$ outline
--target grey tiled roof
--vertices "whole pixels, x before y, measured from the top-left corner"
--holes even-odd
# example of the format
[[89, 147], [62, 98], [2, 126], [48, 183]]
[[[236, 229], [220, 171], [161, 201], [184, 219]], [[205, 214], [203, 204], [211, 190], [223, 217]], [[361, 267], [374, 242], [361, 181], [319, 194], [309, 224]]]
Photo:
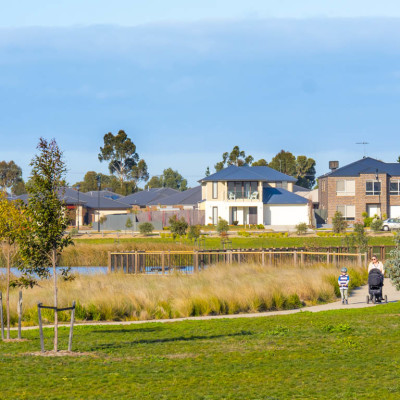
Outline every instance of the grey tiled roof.
[[242, 166], [240, 167], [232, 165], [216, 173], [202, 179], [198, 182], [219, 181], [262, 181], [271, 182], [282, 181], [295, 182], [298, 180], [291, 176], [289, 176], [269, 167], [263, 166], [258, 166], [254, 167]]
[[400, 163], [386, 163], [376, 159], [370, 157], [366, 157], [360, 160], [359, 160], [328, 173], [319, 177], [319, 178], [328, 177], [355, 177], [361, 174], [366, 174], [385, 173], [392, 176], [400, 176]]
[[155, 188], [146, 190], [134, 193], [119, 200], [132, 205], [143, 206], [147, 206], [150, 202], [157, 201], [180, 192], [176, 190], [171, 188]]
[[148, 203], [150, 205], [197, 205], [202, 200], [201, 187], [202, 186], [198, 186], [191, 189], [181, 192], [176, 193], [172, 195], [158, 200], [154, 200]]
[[[131, 207], [130, 205], [122, 201], [118, 201], [107, 198], [100, 196], [100, 200], [97, 196], [91, 196], [81, 192], [79, 194], [79, 204], [80, 204], [88, 208], [97, 209], [98, 207], [98, 199], [100, 202], [100, 209], [108, 209], [125, 210]], [[69, 188], [64, 188], [60, 190], [61, 197], [67, 205], [78, 205], [78, 193], [76, 190]], [[24, 194], [24, 195], [13, 197], [13, 199], [20, 199], [27, 203], [28, 199], [28, 194]]]
[[282, 188], [275, 188], [269, 187], [271, 188], [263, 188], [263, 204], [273, 204], [277, 205], [284, 204], [307, 204], [308, 200], [300, 196], [286, 190]]

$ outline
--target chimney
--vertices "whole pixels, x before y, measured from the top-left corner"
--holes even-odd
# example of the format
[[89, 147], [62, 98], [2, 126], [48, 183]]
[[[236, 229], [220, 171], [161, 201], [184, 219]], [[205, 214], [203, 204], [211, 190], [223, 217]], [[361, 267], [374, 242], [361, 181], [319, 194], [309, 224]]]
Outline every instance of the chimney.
[[332, 172], [339, 168], [339, 162], [337, 161], [329, 161], [329, 168]]

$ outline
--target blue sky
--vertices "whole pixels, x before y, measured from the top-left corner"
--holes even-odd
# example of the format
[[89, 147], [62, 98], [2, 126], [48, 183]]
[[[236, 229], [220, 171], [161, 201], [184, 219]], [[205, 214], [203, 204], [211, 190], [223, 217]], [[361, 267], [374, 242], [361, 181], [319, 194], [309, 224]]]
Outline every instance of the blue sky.
[[329, 159], [339, 160], [342, 165], [362, 157], [364, 149], [355, 142], [368, 141], [367, 154], [385, 161], [395, 161], [400, 154], [398, 142], [400, 91], [400, 6], [393, 1], [374, 2], [370, 1], [215, 1], [113, 1], [38, 1], [33, 5], [27, 1], [3, 5], [0, 20], [0, 159], [15, 160], [24, 170], [25, 179], [29, 176], [29, 164], [40, 136], [55, 137], [65, 152], [69, 183], [75, 183], [88, 170], [107, 171], [106, 165], [99, 163], [97, 156], [104, 134], [124, 129], [136, 144], [139, 154], [148, 162], [150, 174], [160, 174], [164, 168], [173, 167], [186, 177], [192, 186], [202, 177], [207, 166], [213, 167], [223, 153], [237, 144], [248, 153], [268, 160], [282, 149], [316, 158], [318, 174], [326, 172]]

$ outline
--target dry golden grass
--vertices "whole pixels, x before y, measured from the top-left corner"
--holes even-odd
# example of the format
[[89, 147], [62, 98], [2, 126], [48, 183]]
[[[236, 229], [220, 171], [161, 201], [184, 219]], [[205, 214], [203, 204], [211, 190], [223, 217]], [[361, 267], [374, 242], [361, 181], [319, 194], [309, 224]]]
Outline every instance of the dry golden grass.
[[[114, 274], [110, 275], [78, 275], [75, 281], [59, 283], [59, 307], [70, 305], [74, 299], [78, 302], [76, 316], [78, 320], [143, 320], [161, 318], [172, 318], [202, 315], [230, 314], [244, 312], [257, 312], [269, 310], [297, 308], [304, 304], [310, 305], [315, 303], [332, 301], [336, 298], [335, 287], [339, 271], [336, 267], [323, 265], [308, 266], [303, 268], [286, 265], [278, 267], [263, 266], [256, 264], [239, 264], [233, 265], [219, 264], [197, 274], [185, 275], [177, 273], [167, 276], [153, 276]], [[24, 320], [27, 324], [37, 322], [36, 306], [39, 301], [46, 305], [51, 305], [53, 301], [52, 281], [40, 281], [40, 287], [24, 290], [23, 299]], [[361, 284], [366, 275], [361, 268], [353, 267], [350, 271], [353, 282]], [[17, 291], [13, 290], [11, 300], [11, 310], [16, 310]], [[50, 311], [43, 316], [48, 320], [53, 319]], [[61, 320], [69, 317], [61, 313]], [[16, 321], [16, 315], [13, 311], [12, 318]]]

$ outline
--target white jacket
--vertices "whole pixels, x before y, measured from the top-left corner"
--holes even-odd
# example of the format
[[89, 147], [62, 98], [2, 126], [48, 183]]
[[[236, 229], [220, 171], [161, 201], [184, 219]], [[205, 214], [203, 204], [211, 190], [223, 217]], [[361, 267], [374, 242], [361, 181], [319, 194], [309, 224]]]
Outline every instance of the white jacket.
[[371, 262], [368, 267], [368, 273], [373, 269], [375, 268], [380, 270], [383, 275], [385, 272], [383, 264], [381, 261], [377, 261], [376, 263]]

